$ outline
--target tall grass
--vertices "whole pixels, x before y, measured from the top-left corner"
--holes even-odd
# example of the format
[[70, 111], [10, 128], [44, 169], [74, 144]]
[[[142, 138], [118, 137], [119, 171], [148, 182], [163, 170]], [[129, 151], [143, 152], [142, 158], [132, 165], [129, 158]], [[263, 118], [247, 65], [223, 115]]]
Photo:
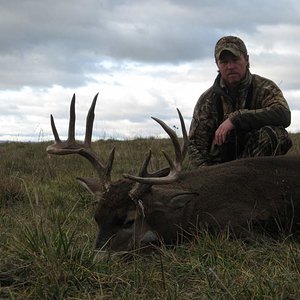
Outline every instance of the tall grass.
[[[78, 156], [48, 157], [45, 150], [48, 143], [7, 143], [0, 146], [0, 298], [9, 299], [300, 299], [300, 246], [298, 242], [286, 237], [276, 241], [268, 240], [250, 244], [230, 238], [224, 233], [213, 237], [201, 229], [191, 242], [171, 248], [162, 246], [149, 253], [134, 253], [130, 256], [108, 256], [100, 261], [94, 251], [94, 240], [97, 228], [93, 218], [95, 203], [93, 199], [75, 180], [75, 176], [90, 176], [94, 172], [88, 162]], [[131, 141], [116, 141], [112, 140], [95, 142], [93, 146], [102, 158], [106, 160], [112, 147], [116, 146], [116, 154], [113, 172], [113, 180], [120, 178], [123, 173], [137, 173], [145, 155], [150, 147], [155, 157], [152, 162], [153, 169], [163, 166], [165, 162], [160, 152], [162, 148], [172, 152], [169, 140], [138, 139]], [[299, 135], [293, 135], [294, 146], [290, 153], [299, 153], [300, 141]]]

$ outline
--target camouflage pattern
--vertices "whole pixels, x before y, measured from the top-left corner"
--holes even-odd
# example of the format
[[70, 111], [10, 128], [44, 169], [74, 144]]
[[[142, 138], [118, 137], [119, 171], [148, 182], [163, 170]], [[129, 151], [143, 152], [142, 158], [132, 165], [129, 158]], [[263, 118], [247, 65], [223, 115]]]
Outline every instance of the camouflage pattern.
[[[253, 74], [248, 70], [246, 75], [240, 85], [240, 89], [235, 97], [235, 102], [226, 90], [219, 73], [212, 87], [201, 95], [195, 107], [189, 134], [190, 143], [188, 151], [191, 162], [195, 166], [215, 164], [238, 158], [263, 155], [275, 155], [284, 154], [290, 149], [292, 142], [284, 128], [289, 127], [291, 118], [289, 107], [281, 91], [277, 85], [270, 80], [257, 75]], [[226, 118], [230, 118], [235, 127], [235, 129], [229, 137], [227, 142], [221, 146], [215, 145], [213, 142], [215, 132], [218, 127]]]
[[232, 53], [236, 56], [240, 56], [243, 54], [247, 54], [247, 49], [244, 43], [240, 38], [233, 36], [224, 36], [226, 37], [222, 37], [216, 44], [215, 49], [215, 59], [218, 60], [219, 58], [221, 53], [226, 50], [231, 52]]
[[[238, 152], [238, 158], [242, 158], [258, 156], [272, 156], [284, 154], [288, 152], [292, 145], [291, 139], [290, 139], [286, 130], [282, 127], [268, 126], [264, 126], [258, 130], [254, 130], [245, 135], [244, 140], [244, 147], [242, 151]], [[235, 146], [238, 147], [239, 143]]]

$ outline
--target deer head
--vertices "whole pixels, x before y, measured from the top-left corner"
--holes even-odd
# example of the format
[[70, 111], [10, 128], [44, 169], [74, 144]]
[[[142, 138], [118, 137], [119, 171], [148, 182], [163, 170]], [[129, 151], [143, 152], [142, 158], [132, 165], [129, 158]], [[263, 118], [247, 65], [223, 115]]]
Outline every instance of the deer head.
[[[148, 194], [153, 184], [165, 184], [176, 181], [181, 170], [183, 160], [187, 151], [187, 143], [188, 139], [183, 119], [179, 110], [178, 111], [182, 127], [184, 143], [180, 145], [176, 133], [162, 121], [156, 118], [152, 118], [159, 123], [169, 135], [174, 146], [176, 160], [173, 162], [167, 153], [163, 152], [170, 166], [152, 173], [148, 172], [148, 165], [151, 158], [151, 152], [150, 150], [142, 165], [139, 176], [135, 176], [124, 174], [124, 178], [114, 182], [111, 181], [111, 173], [114, 157], [115, 148], [112, 150], [108, 158], [107, 162], [101, 162], [91, 145], [94, 116], [94, 112], [98, 94], [96, 94], [89, 110], [86, 121], [86, 130], [84, 142], [75, 141], [75, 95], [73, 95], [70, 107], [70, 116], [68, 137], [66, 141], [61, 141], [55, 125], [53, 116], [51, 114], [51, 125], [53, 133], [56, 142], [46, 148], [48, 154], [60, 155], [79, 154], [88, 160], [97, 172], [98, 177], [94, 178], [87, 178], [77, 177], [78, 182], [96, 197], [97, 201], [97, 206], [95, 214], [95, 219], [98, 225], [99, 229], [96, 241], [96, 248], [118, 250], [128, 250], [158, 241], [159, 237], [156, 232], [147, 222], [147, 216], [150, 216], [149, 208], [153, 206], [154, 202], [149, 207], [145, 208], [144, 203], [142, 199], [144, 194]], [[157, 201], [160, 207], [164, 203]]]

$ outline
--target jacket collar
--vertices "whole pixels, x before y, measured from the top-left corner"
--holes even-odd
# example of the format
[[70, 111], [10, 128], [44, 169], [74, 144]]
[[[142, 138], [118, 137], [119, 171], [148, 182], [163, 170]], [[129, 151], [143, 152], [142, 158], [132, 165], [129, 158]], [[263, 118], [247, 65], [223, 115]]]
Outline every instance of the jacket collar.
[[[213, 85], [213, 92], [219, 95], [224, 95], [222, 96], [228, 95], [228, 90], [222, 77], [221, 78], [221, 74], [219, 73], [216, 78]], [[252, 75], [250, 71], [248, 69], [245, 76], [240, 83], [237, 88], [238, 89], [237, 92], [239, 94], [243, 92], [249, 88], [251, 84], [252, 80]]]

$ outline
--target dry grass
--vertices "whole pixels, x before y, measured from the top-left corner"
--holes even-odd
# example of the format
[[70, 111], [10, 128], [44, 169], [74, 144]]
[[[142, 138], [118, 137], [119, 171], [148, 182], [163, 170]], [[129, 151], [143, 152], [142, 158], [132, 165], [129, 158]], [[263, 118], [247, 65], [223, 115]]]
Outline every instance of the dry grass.
[[[96, 227], [93, 217], [95, 203], [89, 194], [75, 182], [74, 177], [79, 176], [90, 175], [92, 170], [89, 164], [81, 157], [48, 157], [45, 151], [47, 143], [30, 144], [26, 143], [0, 144], [0, 298], [9, 299], [300, 299], [300, 244], [287, 237], [277, 241], [266, 240], [259, 243], [247, 244], [239, 240], [229, 239], [224, 233], [217, 236], [211, 236], [204, 231], [199, 231], [197, 236], [190, 243], [172, 248], [161, 247], [148, 254], [135, 253], [130, 256], [108, 257], [104, 260], [98, 261], [93, 250]], [[162, 165], [164, 161], [159, 151], [163, 148], [171, 151], [169, 140], [140, 139], [132, 141], [103, 141], [93, 144], [101, 157], [105, 160], [112, 147], [116, 145], [116, 156], [113, 171], [113, 179], [120, 178], [123, 173], [136, 173], [147, 151], [151, 148], [156, 158], [151, 164], [154, 169]], [[299, 154], [300, 135], [293, 135], [294, 146], [290, 153]]]

